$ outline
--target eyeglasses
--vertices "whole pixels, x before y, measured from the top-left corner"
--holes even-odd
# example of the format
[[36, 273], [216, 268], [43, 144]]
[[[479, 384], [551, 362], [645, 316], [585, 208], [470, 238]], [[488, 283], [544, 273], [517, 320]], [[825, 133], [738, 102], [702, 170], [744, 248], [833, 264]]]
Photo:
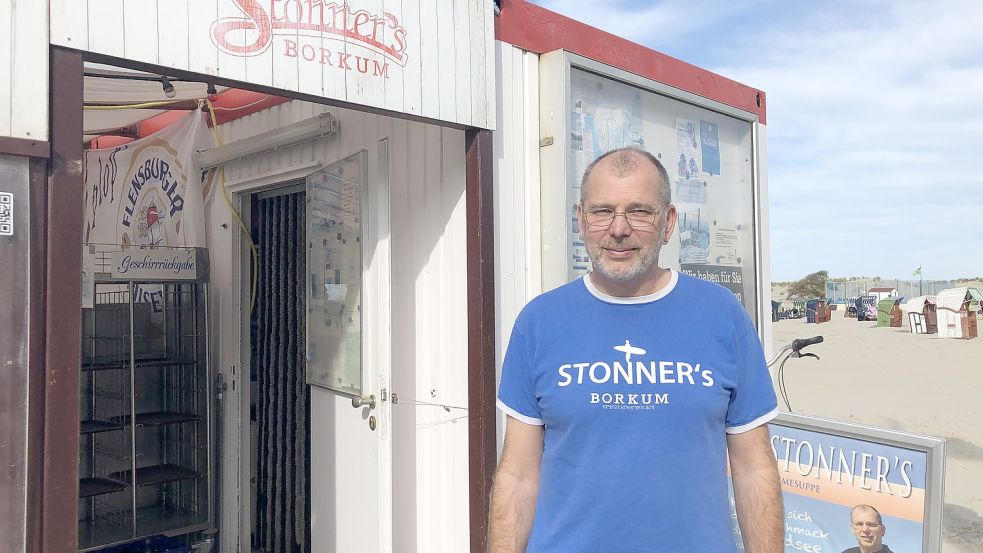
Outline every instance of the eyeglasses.
[[658, 215], [672, 204], [668, 204], [657, 211], [646, 208], [635, 208], [623, 211], [618, 211], [608, 208], [595, 208], [584, 211], [585, 222], [590, 229], [595, 230], [602, 230], [610, 227], [618, 215], [624, 215], [627, 223], [633, 230], [644, 230], [655, 226]]

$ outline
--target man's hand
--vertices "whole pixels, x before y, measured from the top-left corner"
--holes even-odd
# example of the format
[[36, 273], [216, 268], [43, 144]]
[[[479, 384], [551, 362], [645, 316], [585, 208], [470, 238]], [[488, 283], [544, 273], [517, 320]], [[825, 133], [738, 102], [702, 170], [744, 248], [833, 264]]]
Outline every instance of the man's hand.
[[738, 434], [728, 434], [727, 441], [737, 514], [746, 553], [782, 553], [784, 549], [784, 512], [777, 463], [770, 445], [767, 424]]
[[488, 544], [488, 553], [525, 553], [534, 517], [544, 443], [544, 427], [522, 423], [511, 417], [507, 417], [505, 441], [501, 459], [494, 480], [491, 499]]

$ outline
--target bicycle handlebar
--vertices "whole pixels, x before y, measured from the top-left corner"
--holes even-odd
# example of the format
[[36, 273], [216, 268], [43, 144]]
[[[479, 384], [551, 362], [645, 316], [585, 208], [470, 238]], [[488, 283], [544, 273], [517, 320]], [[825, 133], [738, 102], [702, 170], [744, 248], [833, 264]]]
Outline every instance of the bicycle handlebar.
[[823, 336], [814, 336], [814, 337], [803, 339], [797, 339], [793, 340], [791, 345], [793, 350], [797, 352], [801, 350], [810, 345], [821, 343], [824, 341]]

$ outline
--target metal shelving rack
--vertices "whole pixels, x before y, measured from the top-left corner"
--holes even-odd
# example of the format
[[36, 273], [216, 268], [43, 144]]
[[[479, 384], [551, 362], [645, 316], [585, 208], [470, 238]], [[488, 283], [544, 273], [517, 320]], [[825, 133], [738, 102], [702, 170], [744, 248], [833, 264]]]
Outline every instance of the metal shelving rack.
[[212, 524], [212, 494], [211, 393], [208, 367], [207, 318], [207, 285], [202, 281], [124, 281], [96, 273], [93, 308], [83, 308], [80, 422], [79, 551], [87, 551], [156, 534], [181, 535], [208, 529]]

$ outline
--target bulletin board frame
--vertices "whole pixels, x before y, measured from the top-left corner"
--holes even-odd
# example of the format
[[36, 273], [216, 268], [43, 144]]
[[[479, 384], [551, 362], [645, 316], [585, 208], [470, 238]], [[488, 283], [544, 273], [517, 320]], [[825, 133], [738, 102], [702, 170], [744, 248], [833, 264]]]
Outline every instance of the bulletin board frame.
[[770, 320], [770, 308], [766, 310], [765, 305], [770, 297], [766, 276], [767, 243], [762, 239], [762, 230], [767, 211], [761, 188], [764, 175], [760, 162], [763, 146], [760, 142], [761, 129], [757, 115], [564, 50], [556, 50], [540, 56], [540, 153], [541, 201], [539, 226], [541, 230], [542, 290], [549, 290], [573, 280], [579, 273], [573, 269], [574, 253], [570, 238], [571, 208], [580, 198], [570, 198], [569, 169], [573, 163], [571, 148], [573, 130], [569, 114], [574, 110], [572, 72], [577, 70], [671, 100], [679, 101], [717, 116], [725, 116], [749, 127], [749, 140], [751, 219], [752, 266], [754, 270], [753, 302], [745, 305], [760, 335], [764, 339], [766, 322]]

